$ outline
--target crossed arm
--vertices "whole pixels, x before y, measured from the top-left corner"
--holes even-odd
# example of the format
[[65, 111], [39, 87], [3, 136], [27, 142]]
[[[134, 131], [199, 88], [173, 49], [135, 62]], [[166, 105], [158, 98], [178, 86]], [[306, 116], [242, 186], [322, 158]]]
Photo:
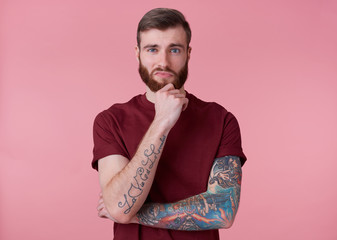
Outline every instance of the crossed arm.
[[[167, 203], [163, 204], [157, 203], [147, 203], [142, 206], [136, 215], [136, 217], [129, 222], [131, 223], [137, 223], [151, 227], [190, 231], [216, 229], [223, 228], [228, 228], [232, 225], [239, 206], [242, 174], [240, 161], [239, 157], [233, 156], [227, 156], [215, 159], [209, 177], [207, 191], [202, 193], [174, 203]], [[102, 200], [98, 208], [100, 217], [106, 217], [112, 219], [104, 208], [104, 204]]]
[[137, 219], [140, 224], [160, 228], [192, 231], [225, 228], [229, 228], [233, 223], [239, 204], [242, 172], [239, 158], [234, 156], [226, 156], [224, 157], [215, 159], [210, 174], [207, 191], [175, 203], [167, 203], [163, 204], [153, 203], [144, 204], [137, 214]]
[[152, 185], [156, 170], [166, 141], [166, 137], [179, 118], [182, 111], [187, 108], [188, 100], [184, 93], [177, 89], [170, 83], [155, 93], [154, 99], [155, 107], [155, 117], [140, 143], [136, 152], [130, 160], [120, 155], [110, 155], [99, 160], [98, 167], [102, 194], [99, 201], [98, 209], [100, 217], [106, 217], [116, 222], [123, 223], [137, 223], [153, 227], [186, 230], [201, 230], [221, 228], [228, 228], [232, 224], [239, 205], [241, 180], [241, 167], [239, 157], [227, 156], [215, 159], [210, 174], [207, 191], [198, 195], [182, 200], [176, 203], [162, 204], [150, 203], [144, 204]]

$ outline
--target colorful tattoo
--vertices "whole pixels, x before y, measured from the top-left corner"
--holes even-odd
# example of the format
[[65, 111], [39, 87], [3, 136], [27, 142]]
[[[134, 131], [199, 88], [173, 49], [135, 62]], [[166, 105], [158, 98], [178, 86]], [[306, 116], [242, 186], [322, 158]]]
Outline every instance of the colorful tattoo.
[[163, 204], [149, 203], [144, 205], [137, 214], [137, 218], [140, 224], [161, 228], [192, 231], [225, 228], [231, 227], [239, 205], [242, 171], [239, 157], [231, 156], [224, 157], [215, 159], [210, 174], [208, 185], [208, 190], [204, 193], [180, 201], [176, 203]]
[[128, 214], [131, 210], [137, 200], [138, 197], [143, 193], [143, 189], [145, 185], [152, 168], [162, 150], [166, 137], [164, 134], [163, 136], [160, 140], [160, 144], [157, 150], [154, 144], [150, 144], [150, 149], [146, 149], [144, 152], [145, 160], [140, 161], [142, 162], [143, 167], [139, 167], [136, 172], [127, 194], [123, 195], [124, 199], [118, 203], [118, 208], [122, 208], [126, 207], [124, 214]]

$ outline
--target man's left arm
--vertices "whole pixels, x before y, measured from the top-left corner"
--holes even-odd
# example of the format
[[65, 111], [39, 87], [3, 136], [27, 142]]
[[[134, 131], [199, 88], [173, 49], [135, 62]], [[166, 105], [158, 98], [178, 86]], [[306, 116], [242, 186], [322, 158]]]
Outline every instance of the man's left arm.
[[227, 156], [215, 159], [210, 173], [207, 191], [202, 193], [174, 203], [145, 203], [137, 214], [136, 221], [140, 224], [160, 228], [191, 231], [228, 228], [232, 225], [239, 206], [242, 174], [241, 167], [240, 158], [235, 156]]

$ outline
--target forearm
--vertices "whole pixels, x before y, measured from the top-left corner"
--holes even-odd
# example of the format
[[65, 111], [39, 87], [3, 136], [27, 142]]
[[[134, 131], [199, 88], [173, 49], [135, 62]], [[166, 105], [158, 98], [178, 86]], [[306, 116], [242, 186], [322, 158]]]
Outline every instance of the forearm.
[[180, 230], [194, 231], [199, 230], [204, 230], [224, 228], [229, 228], [233, 222], [238, 208], [240, 195], [240, 187], [232, 187], [224, 190], [220, 193], [212, 193], [208, 191], [204, 193], [186, 199], [175, 203], [163, 204], [154, 203], [144, 204], [144, 205], [137, 214], [137, 220], [140, 224], [153, 227]]
[[[116, 164], [112, 163], [113, 156], [107, 156], [111, 159], [104, 159], [108, 161], [102, 161], [102, 169], [99, 162], [100, 181], [103, 195], [103, 202], [100, 207], [100, 216], [106, 216], [109, 218], [121, 223], [128, 223], [133, 222], [136, 214], [144, 203], [151, 188], [159, 160], [161, 156], [165, 143], [168, 134], [179, 118], [184, 105], [186, 107], [188, 103], [188, 99], [186, 98], [185, 94], [174, 88], [172, 83], [166, 85], [155, 93], [154, 105], [155, 109], [155, 115], [152, 123], [141, 141], [135, 154], [130, 161], [124, 157], [120, 157]], [[104, 213], [106, 209], [108, 213]]]
[[233, 156], [226, 156], [215, 159], [211, 170], [208, 185], [207, 192], [180, 201], [176, 203], [164, 204], [145, 204], [137, 214], [137, 221], [141, 224], [161, 228], [165, 228], [179, 230], [203, 230], [225, 228], [229, 228], [232, 224], [236, 215], [240, 201], [241, 181], [242, 171], [239, 157]]
[[111, 216], [121, 222], [127, 223], [138, 211], [146, 199], [152, 184], [156, 170], [162, 151], [163, 150], [168, 132], [167, 128], [163, 127], [158, 121], [154, 120], [139, 145], [137, 152], [127, 165], [106, 184], [102, 189], [105, 205]]

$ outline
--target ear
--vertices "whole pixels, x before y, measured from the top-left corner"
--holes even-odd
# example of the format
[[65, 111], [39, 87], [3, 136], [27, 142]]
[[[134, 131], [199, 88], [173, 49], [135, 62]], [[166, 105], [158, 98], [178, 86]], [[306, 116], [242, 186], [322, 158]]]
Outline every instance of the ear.
[[135, 53], [138, 64], [139, 63], [140, 53], [140, 51], [138, 45], [136, 45], [135, 48]]
[[190, 46], [187, 51], [187, 57], [189, 61], [190, 59], [190, 57], [192, 48]]

